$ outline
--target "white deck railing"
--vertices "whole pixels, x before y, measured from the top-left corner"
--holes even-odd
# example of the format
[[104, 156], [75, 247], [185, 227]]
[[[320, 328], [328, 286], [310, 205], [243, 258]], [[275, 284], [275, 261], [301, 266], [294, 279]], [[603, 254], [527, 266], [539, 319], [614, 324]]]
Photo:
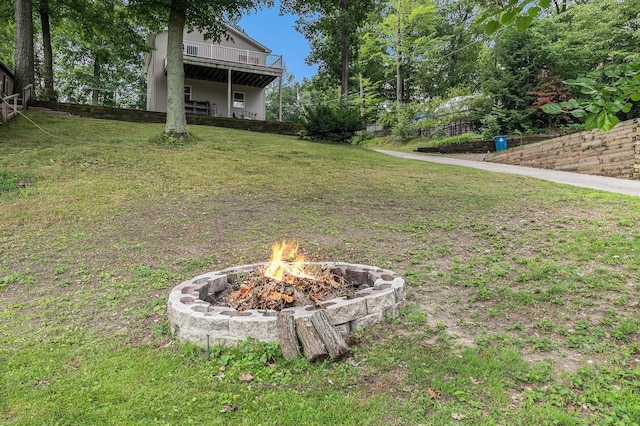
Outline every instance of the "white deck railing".
[[188, 56], [246, 64], [270, 67], [281, 69], [283, 66], [281, 55], [275, 55], [254, 51], [234, 48], [210, 44], [189, 41], [185, 41], [183, 45], [183, 55]]

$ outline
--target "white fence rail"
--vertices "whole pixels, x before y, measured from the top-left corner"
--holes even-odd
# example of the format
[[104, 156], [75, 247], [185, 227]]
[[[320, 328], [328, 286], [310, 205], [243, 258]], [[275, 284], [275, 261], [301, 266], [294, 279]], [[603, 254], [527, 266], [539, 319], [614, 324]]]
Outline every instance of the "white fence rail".
[[185, 41], [183, 45], [183, 55], [188, 56], [239, 63], [277, 68], [283, 68], [282, 55], [275, 55], [254, 51], [234, 48], [204, 43]]

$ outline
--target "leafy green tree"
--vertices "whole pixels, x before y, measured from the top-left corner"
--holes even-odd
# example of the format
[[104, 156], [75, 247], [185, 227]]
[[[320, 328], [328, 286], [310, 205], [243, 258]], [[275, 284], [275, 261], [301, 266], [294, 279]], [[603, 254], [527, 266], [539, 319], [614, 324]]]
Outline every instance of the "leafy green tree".
[[14, 22], [15, 14], [12, 1], [8, 0], [0, 0], [0, 59], [8, 66], [13, 69], [14, 65], [15, 45], [15, 26]]
[[[604, 131], [612, 129], [621, 119], [629, 119], [640, 111], [640, 77], [638, 73], [640, 62], [637, 58], [640, 53], [640, 0], [630, 0], [623, 2], [612, 0], [594, 0], [583, 4], [574, 4], [563, 13], [553, 18], [542, 21], [543, 31], [552, 26], [557, 28], [557, 41], [546, 46], [552, 60], [565, 79], [565, 83], [574, 88], [575, 99], [542, 107], [544, 111], [556, 115], [571, 111], [572, 116], [585, 121], [586, 129], [598, 128]], [[593, 25], [595, 16], [602, 25]]]
[[480, 77], [482, 87], [493, 99], [496, 106], [494, 113], [504, 131], [531, 131], [534, 125], [531, 119], [531, 111], [527, 111], [534, 103], [536, 98], [530, 92], [535, 92], [540, 85], [540, 79], [543, 74], [549, 71], [549, 61], [541, 42], [531, 30], [520, 31], [512, 27], [504, 29], [492, 48], [485, 51], [484, 58], [484, 65]]
[[[519, 29], [523, 31], [529, 28], [535, 20], [553, 10], [561, 17], [557, 20], [568, 28], [554, 35], [554, 43], [560, 41], [556, 45], [556, 61], [559, 65], [563, 63], [570, 64], [564, 72], [568, 77], [572, 71], [583, 70], [590, 63], [599, 67], [600, 81], [584, 74], [578, 78], [567, 80], [567, 83], [580, 89], [580, 95], [589, 97], [585, 100], [576, 99], [558, 104], [550, 104], [544, 107], [545, 111], [558, 115], [564, 110], [572, 110], [572, 116], [586, 119], [587, 128], [597, 127], [602, 131], [610, 130], [619, 120], [619, 115], [628, 114], [640, 99], [640, 86], [638, 85], [637, 60], [640, 15], [638, 0], [623, 1], [602, 0], [570, 5], [568, 1], [549, 0], [514, 0], [501, 7], [489, 7], [487, 12], [479, 18], [478, 22], [485, 22], [486, 33], [492, 34], [505, 26], [514, 24]], [[552, 60], [554, 51], [550, 49]], [[604, 63], [614, 64], [608, 67]], [[565, 60], [572, 57], [574, 61]]]
[[[429, 56], [421, 61], [418, 68], [420, 86], [420, 91], [430, 97], [435, 96], [450, 97], [449, 91], [454, 88], [467, 87], [473, 87], [478, 79], [480, 47], [484, 44], [486, 37], [483, 31], [473, 24], [476, 17], [477, 4], [476, 0], [462, 0], [452, 1], [436, 0], [437, 10], [435, 20], [435, 31], [433, 48], [428, 52]], [[472, 94], [474, 90], [468, 89], [467, 94]]]
[[[57, 47], [57, 62], [62, 65], [58, 74], [61, 92], [67, 95], [73, 94], [78, 100], [84, 101], [90, 93], [93, 105], [98, 104], [102, 96], [102, 105], [115, 106], [124, 102], [116, 102], [115, 96], [118, 90], [123, 93], [125, 87], [139, 94], [142, 89], [144, 77], [141, 70], [142, 56], [146, 48], [146, 35], [135, 22], [123, 0], [92, 1], [75, 0], [69, 7], [58, 15], [59, 24], [54, 29], [54, 43]], [[131, 106], [128, 100], [124, 105]]]
[[342, 99], [345, 103], [349, 95], [350, 71], [352, 65], [357, 59], [359, 42], [358, 31], [364, 24], [369, 13], [378, 10], [378, 0], [283, 0], [282, 5], [282, 11], [294, 13], [300, 16], [297, 22], [297, 29], [309, 40], [312, 50], [307, 62], [321, 64], [321, 71], [337, 78], [340, 82]]
[[[382, 13], [379, 20], [372, 23], [366, 27], [366, 31], [363, 35], [363, 60], [362, 67], [368, 75], [373, 77], [373, 81], [378, 81], [380, 87], [385, 89], [386, 98], [395, 99], [397, 106], [396, 111], [400, 111], [403, 104], [412, 100], [417, 93], [417, 89], [420, 85], [420, 77], [418, 72], [419, 64], [427, 57], [434, 47], [434, 35], [436, 6], [429, 0], [395, 0], [388, 3]], [[388, 91], [389, 87], [395, 88], [395, 94]], [[382, 72], [373, 70], [383, 68]]]

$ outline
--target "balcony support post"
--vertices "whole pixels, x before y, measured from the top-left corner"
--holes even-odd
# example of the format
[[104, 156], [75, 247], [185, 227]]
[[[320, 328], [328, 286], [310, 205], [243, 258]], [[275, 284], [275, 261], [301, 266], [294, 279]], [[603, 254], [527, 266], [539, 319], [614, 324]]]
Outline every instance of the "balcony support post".
[[278, 90], [279, 104], [278, 121], [282, 123], [282, 76], [281, 74], [278, 78], [279, 83], [278, 84]]
[[232, 117], [231, 104], [232, 106], [232, 70], [230, 69], [229, 68], [228, 73], [227, 102], [228, 119]]

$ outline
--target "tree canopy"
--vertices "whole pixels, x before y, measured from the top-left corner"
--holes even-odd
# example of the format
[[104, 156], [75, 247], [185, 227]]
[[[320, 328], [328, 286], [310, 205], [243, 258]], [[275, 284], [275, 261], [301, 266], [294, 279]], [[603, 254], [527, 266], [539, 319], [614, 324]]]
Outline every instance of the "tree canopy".
[[[357, 108], [364, 119], [392, 126], [442, 125], [461, 114], [443, 114], [439, 105], [454, 105], [453, 98], [475, 99], [474, 118], [493, 123], [503, 132], [535, 132], [557, 127], [613, 127], [619, 120], [635, 116], [639, 113], [640, 0], [516, 0], [505, 2], [482, 0], [283, 0], [281, 11], [298, 14], [297, 28], [309, 41], [312, 51], [306, 61], [320, 64], [318, 75], [307, 81], [297, 83], [291, 75], [283, 79], [284, 119], [301, 120], [304, 110], [324, 104], [347, 103]], [[15, 68], [19, 81], [35, 81], [39, 97], [49, 99], [72, 97], [81, 102], [115, 106], [143, 106], [145, 78], [141, 71], [147, 33], [168, 30], [170, 47], [167, 58], [169, 112], [164, 133], [181, 137], [187, 134], [183, 87], [182, 38], [185, 30], [198, 30], [214, 41], [225, 37], [225, 23], [237, 23], [241, 15], [257, 8], [274, 6], [272, 0], [60, 0], [0, 0], [0, 60]], [[268, 97], [271, 110], [275, 104], [273, 86]]]

